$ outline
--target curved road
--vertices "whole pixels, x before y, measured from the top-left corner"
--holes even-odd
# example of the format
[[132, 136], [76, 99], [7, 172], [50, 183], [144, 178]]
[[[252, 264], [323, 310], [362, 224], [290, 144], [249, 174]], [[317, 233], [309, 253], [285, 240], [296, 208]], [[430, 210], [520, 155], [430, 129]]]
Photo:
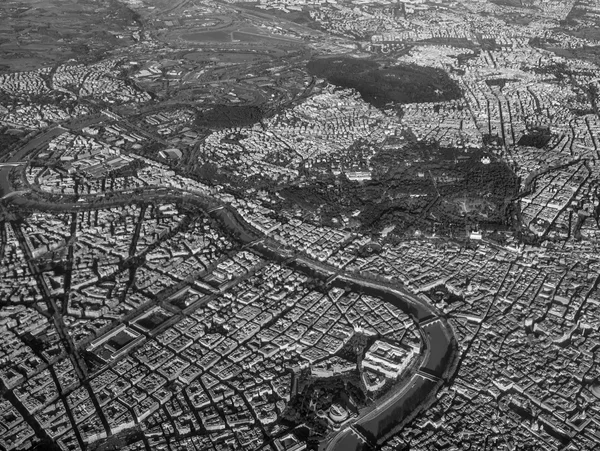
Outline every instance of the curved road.
[[[418, 369], [407, 382], [395, 392], [387, 395], [377, 406], [361, 414], [353, 423], [329, 438], [323, 445], [326, 451], [352, 451], [377, 447], [416, 415], [424, 406], [425, 401], [433, 395], [449, 377], [448, 370], [454, 366], [456, 342], [451, 328], [428, 303], [401, 287], [365, 277], [359, 274], [344, 271], [330, 265], [318, 262], [303, 256], [294, 256], [282, 249], [282, 245], [256, 231], [231, 206], [222, 204], [216, 199], [187, 191], [171, 188], [146, 189], [144, 193], [109, 199], [97, 199], [55, 204], [26, 199], [12, 189], [9, 178], [12, 167], [5, 166], [0, 169], [0, 193], [5, 196], [13, 194], [4, 200], [22, 206], [51, 211], [71, 211], [95, 209], [123, 203], [156, 201], [183, 202], [199, 207], [219, 221], [242, 242], [268, 259], [284, 262], [299, 270], [325, 280], [329, 280], [332, 285], [351, 286], [356, 289], [379, 297], [394, 304], [410, 315], [418, 326], [423, 344], [423, 351], [419, 357]], [[50, 139], [63, 132], [62, 128], [54, 128], [37, 137], [13, 155], [7, 163], [22, 161], [26, 155]]]

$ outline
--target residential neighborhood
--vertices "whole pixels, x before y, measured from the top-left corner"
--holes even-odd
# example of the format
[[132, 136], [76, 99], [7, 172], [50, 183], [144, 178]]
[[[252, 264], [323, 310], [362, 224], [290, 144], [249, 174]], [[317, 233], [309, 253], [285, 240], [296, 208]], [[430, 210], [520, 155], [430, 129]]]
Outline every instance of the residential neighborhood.
[[122, 0], [72, 3], [48, 0], [43, 7], [17, 0], [0, 8], [0, 140], [0, 448], [10, 450], [234, 450], [297, 451], [523, 449], [591, 451], [600, 444], [599, 221], [600, 65], [596, 0], [462, 1], [375, 0], [198, 1]]

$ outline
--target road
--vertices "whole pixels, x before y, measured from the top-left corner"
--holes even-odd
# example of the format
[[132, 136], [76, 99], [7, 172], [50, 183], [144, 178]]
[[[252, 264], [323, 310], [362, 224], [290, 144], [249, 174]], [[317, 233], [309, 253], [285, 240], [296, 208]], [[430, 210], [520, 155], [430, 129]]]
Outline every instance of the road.
[[[403, 385], [390, 394], [377, 406], [361, 414], [350, 427], [345, 428], [329, 439], [325, 449], [329, 451], [349, 451], [363, 449], [365, 439], [369, 448], [376, 448], [405, 422], [414, 417], [448, 377], [447, 369], [453, 366], [455, 354], [453, 348], [455, 341], [451, 327], [438, 314], [432, 306], [402, 287], [339, 269], [328, 264], [316, 261], [304, 256], [292, 255], [279, 243], [260, 233], [248, 224], [234, 208], [207, 196], [172, 188], [160, 188], [150, 189], [138, 195], [116, 196], [110, 199], [87, 196], [78, 202], [54, 203], [25, 199], [11, 188], [9, 178], [11, 167], [3, 167], [0, 171], [0, 186], [5, 196], [12, 193], [6, 200], [20, 205], [43, 210], [69, 212], [102, 208], [111, 205], [139, 202], [180, 202], [200, 208], [217, 220], [240, 241], [268, 260], [274, 260], [287, 264], [300, 271], [323, 280], [331, 280], [332, 285], [349, 286], [356, 290], [377, 296], [397, 306], [410, 315], [417, 325], [423, 344], [423, 351], [418, 357], [418, 371]], [[41, 145], [64, 131], [58, 128], [49, 131], [38, 137], [17, 152], [9, 162], [18, 161]], [[74, 362], [80, 371], [84, 369], [75, 352]], [[61, 327], [59, 318], [55, 318], [59, 331]]]

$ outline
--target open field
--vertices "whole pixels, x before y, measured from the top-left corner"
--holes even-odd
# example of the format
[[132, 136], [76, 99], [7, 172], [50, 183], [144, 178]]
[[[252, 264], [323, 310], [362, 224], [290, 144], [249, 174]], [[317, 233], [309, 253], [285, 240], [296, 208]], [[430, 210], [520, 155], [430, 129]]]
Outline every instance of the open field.
[[62, 0], [21, 0], [17, 2], [1, 2], [0, 7], [0, 58], [2, 71], [13, 71], [30, 70], [42, 66], [46, 66], [76, 58], [79, 62], [93, 61], [99, 59], [106, 51], [130, 45], [135, 42], [132, 33], [139, 28], [138, 16], [117, 0], [81, 0], [77, 2]]
[[205, 31], [182, 35], [182, 38], [185, 40], [204, 43], [205, 42], [231, 42], [231, 33], [226, 31], [219, 30], [215, 31]]
[[187, 34], [179, 35], [185, 41], [201, 43], [229, 43], [233, 42], [254, 43], [277, 43], [300, 42], [293, 39], [263, 34], [256, 30], [245, 28], [241, 30], [233, 27], [232, 28], [209, 31], [199, 31]]
[[266, 55], [254, 53], [236, 52], [222, 52], [216, 53], [212, 52], [208, 53], [200, 52], [192, 52], [185, 55], [184, 58], [190, 61], [198, 63], [203, 62], [209, 62], [216, 61], [230, 63], [254, 63], [263, 60]]

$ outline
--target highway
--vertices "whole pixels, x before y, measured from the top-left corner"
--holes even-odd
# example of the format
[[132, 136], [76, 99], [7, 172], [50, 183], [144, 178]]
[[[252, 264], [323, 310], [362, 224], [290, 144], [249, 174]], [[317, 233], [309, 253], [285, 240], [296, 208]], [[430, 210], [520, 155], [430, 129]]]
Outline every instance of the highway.
[[[279, 243], [260, 233], [248, 224], [234, 208], [208, 196], [172, 188], [151, 188], [137, 194], [115, 195], [110, 198], [87, 196], [76, 202], [55, 203], [25, 199], [11, 188], [9, 178], [12, 166], [3, 166], [0, 170], [0, 188], [7, 202], [41, 210], [67, 212], [82, 211], [135, 202], [178, 202], [200, 208], [215, 219], [244, 245], [251, 248], [268, 260], [275, 260], [307, 274], [325, 281], [330, 280], [332, 285], [345, 286], [349, 285], [355, 290], [379, 297], [393, 304], [410, 315], [417, 325], [423, 344], [421, 353], [418, 357], [418, 369], [405, 384], [385, 396], [379, 405], [365, 411], [355, 419], [354, 423], [329, 438], [324, 449], [328, 451], [353, 451], [367, 448], [376, 449], [406, 422], [412, 419], [450, 376], [448, 369], [454, 367], [455, 351], [455, 340], [452, 329], [433, 307], [401, 286], [365, 277], [356, 273], [351, 273], [301, 255], [292, 255]], [[41, 145], [64, 131], [65, 129], [55, 128], [37, 137], [16, 153], [9, 162], [18, 162]]]

